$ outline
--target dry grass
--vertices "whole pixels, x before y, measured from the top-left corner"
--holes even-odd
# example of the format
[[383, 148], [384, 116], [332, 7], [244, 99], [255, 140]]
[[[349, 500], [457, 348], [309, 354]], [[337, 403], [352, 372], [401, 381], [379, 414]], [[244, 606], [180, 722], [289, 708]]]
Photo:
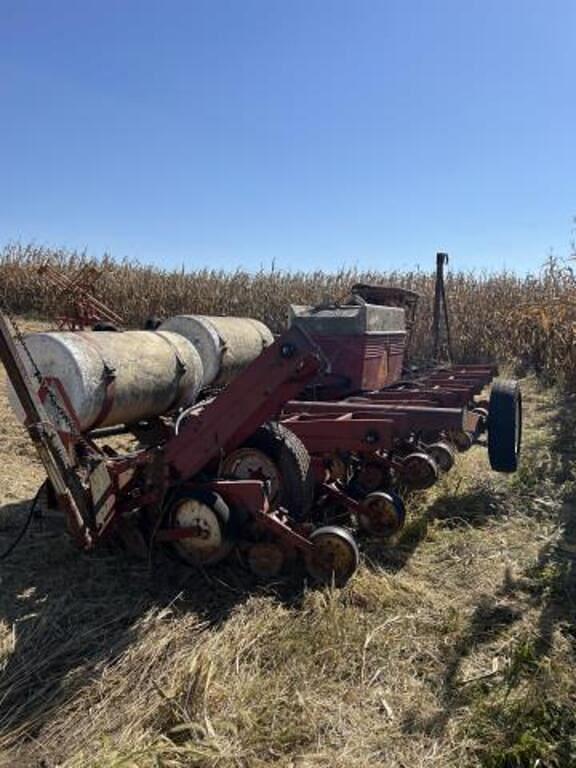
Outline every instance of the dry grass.
[[[432, 350], [430, 334], [434, 278], [431, 271], [364, 273], [349, 270], [331, 274], [316, 272], [308, 273], [260, 272], [253, 274], [240, 271], [228, 273], [204, 269], [169, 272], [131, 262], [115, 262], [106, 257], [99, 263], [82, 254], [12, 244], [0, 251], [0, 300], [15, 312], [36, 316], [52, 316], [63, 308], [55, 305], [55, 293], [37, 273], [38, 265], [48, 262], [71, 276], [83, 264], [94, 263], [107, 268], [98, 285], [99, 295], [131, 325], [139, 326], [152, 314], [167, 315], [183, 312], [256, 316], [276, 331], [284, 326], [288, 303], [313, 303], [345, 296], [353, 282], [382, 282], [411, 288], [422, 295], [414, 336], [413, 353], [418, 358], [427, 358]], [[447, 283], [457, 359], [470, 362], [491, 359], [512, 359], [528, 370], [532, 369], [550, 381], [562, 381], [576, 386], [576, 279], [570, 265], [551, 259], [538, 275], [521, 277], [511, 273], [497, 274], [450, 272]]]
[[[575, 530], [571, 517], [575, 494], [572, 447], [573, 409], [553, 394], [528, 381], [528, 431], [522, 471], [512, 480], [489, 473], [485, 451], [475, 447], [433, 491], [412, 501], [410, 521], [399, 540], [388, 547], [365, 546], [365, 560], [357, 577], [343, 590], [303, 590], [291, 582], [265, 587], [234, 566], [205, 573], [187, 571], [160, 557], [152, 570], [113, 551], [82, 556], [49, 521], [37, 522], [13, 558], [2, 565], [0, 600], [0, 764], [8, 766], [259, 768], [265, 766], [358, 768], [366, 766], [523, 768], [576, 765], [573, 737], [576, 686], [573, 675], [576, 626], [574, 596]], [[21, 502], [31, 497], [41, 475], [24, 438], [2, 405], [2, 477], [0, 502], [23, 513]]]
[[[475, 447], [434, 490], [411, 501], [409, 522], [397, 542], [385, 547], [367, 544], [359, 575], [343, 590], [309, 590], [289, 581], [266, 587], [233, 565], [206, 573], [187, 571], [160, 557], [151, 570], [112, 550], [82, 556], [49, 520], [37, 521], [12, 559], [0, 564], [0, 766], [216, 768], [308, 768], [421, 767], [549, 768], [576, 765], [574, 660], [576, 636], [574, 566], [576, 554], [574, 451], [575, 403], [529, 380], [526, 444], [521, 471], [511, 479], [490, 474], [483, 449]], [[547, 378], [574, 382], [572, 306], [576, 292], [572, 272], [553, 263], [538, 279], [453, 274], [448, 284], [461, 359], [506, 352]], [[232, 312], [259, 316], [278, 329], [288, 300], [310, 301], [343, 294], [355, 279], [383, 279], [375, 275], [167, 274], [143, 267], [112, 264], [102, 293], [135, 324], [152, 311]], [[0, 380], [0, 549], [44, 476], [26, 438], [8, 411]], [[1, 293], [17, 311], [46, 315], [50, 308], [50, 293], [34, 282], [35, 266], [47, 256], [71, 271], [82, 257], [14, 246], [6, 249], [0, 263]], [[385, 276], [425, 294], [416, 336], [417, 352], [426, 356], [432, 279], [427, 273]]]

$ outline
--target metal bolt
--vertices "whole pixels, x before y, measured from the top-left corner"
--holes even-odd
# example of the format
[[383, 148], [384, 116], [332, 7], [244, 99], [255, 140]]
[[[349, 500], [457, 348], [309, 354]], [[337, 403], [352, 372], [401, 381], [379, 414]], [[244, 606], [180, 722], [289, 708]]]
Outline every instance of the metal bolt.
[[293, 344], [287, 343], [283, 345], [280, 350], [280, 353], [282, 357], [287, 359], [292, 358], [296, 352], [296, 348]]

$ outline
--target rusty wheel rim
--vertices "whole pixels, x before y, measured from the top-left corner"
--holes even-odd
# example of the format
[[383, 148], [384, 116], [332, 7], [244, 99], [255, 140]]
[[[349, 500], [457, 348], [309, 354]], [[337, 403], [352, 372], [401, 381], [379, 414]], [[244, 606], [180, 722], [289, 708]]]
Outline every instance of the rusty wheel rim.
[[315, 581], [321, 584], [329, 584], [333, 583], [337, 586], [343, 586], [358, 568], [359, 556], [358, 549], [354, 540], [350, 533], [346, 530], [337, 526], [328, 526], [315, 530], [311, 537], [312, 549], [307, 553], [306, 560], [307, 571]]
[[425, 453], [420, 452], [407, 455], [402, 463], [402, 477], [405, 485], [414, 490], [425, 490], [430, 488], [437, 482], [439, 475], [437, 466], [434, 460]]
[[370, 535], [381, 538], [386, 538], [392, 536], [401, 529], [404, 523], [404, 511], [403, 504], [389, 493], [381, 492], [376, 492], [369, 495], [364, 501], [358, 514], [358, 522], [362, 530]]
[[274, 504], [277, 500], [281, 489], [281, 476], [278, 468], [274, 461], [262, 451], [254, 448], [240, 448], [229, 454], [224, 460], [222, 466], [222, 476], [240, 480], [258, 480], [267, 481], [269, 485], [270, 502]]
[[214, 509], [200, 500], [194, 498], [182, 500], [173, 512], [173, 524], [175, 528], [192, 528], [192, 535], [188, 538], [175, 542], [174, 546], [181, 556], [188, 562], [194, 565], [206, 565], [218, 562], [226, 557], [232, 548], [232, 544], [225, 537], [221, 521]]

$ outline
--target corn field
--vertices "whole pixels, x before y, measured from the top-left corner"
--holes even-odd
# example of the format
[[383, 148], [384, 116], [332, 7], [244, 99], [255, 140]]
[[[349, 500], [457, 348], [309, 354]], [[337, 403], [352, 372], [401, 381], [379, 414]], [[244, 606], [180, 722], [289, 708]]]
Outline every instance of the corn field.
[[[166, 316], [181, 313], [248, 315], [259, 318], [277, 332], [284, 326], [289, 303], [313, 304], [345, 297], [354, 282], [383, 283], [408, 288], [421, 294], [411, 345], [411, 357], [416, 361], [430, 357], [434, 273], [422, 271], [404, 272], [363, 272], [348, 270], [335, 273], [313, 272], [228, 272], [205, 269], [190, 271], [168, 271], [126, 260], [119, 262], [106, 256], [98, 260], [81, 253], [12, 243], [0, 251], [0, 301], [16, 314], [52, 318], [62, 311], [62, 300], [39, 272], [39, 267], [47, 263], [71, 277], [83, 266], [92, 265], [101, 270], [95, 294], [124, 318], [129, 327], [140, 327], [150, 315]], [[570, 262], [551, 258], [537, 274], [521, 276], [510, 272], [491, 273], [450, 271], [447, 276], [447, 292], [450, 311], [455, 359], [461, 362], [477, 362], [494, 359], [515, 364], [525, 371], [533, 370], [547, 382], [558, 382], [570, 388], [576, 388], [576, 277]]]

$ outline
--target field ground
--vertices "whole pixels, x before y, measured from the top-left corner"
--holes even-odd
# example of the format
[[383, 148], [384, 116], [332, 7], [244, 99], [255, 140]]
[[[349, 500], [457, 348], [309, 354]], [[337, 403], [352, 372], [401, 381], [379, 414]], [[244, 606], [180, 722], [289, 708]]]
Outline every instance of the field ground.
[[[357, 576], [342, 590], [301, 589], [296, 583], [263, 586], [232, 566], [204, 573], [187, 571], [161, 558], [151, 567], [110, 551], [89, 555], [79, 554], [50, 520], [37, 520], [14, 555], [0, 565], [0, 766], [151, 766], [333, 768], [445, 766], [503, 768], [576, 765], [575, 596], [576, 529], [574, 476], [576, 405], [526, 379], [527, 420], [522, 469], [515, 477], [495, 476], [489, 470], [485, 451], [479, 446], [462, 456], [458, 466], [430, 493], [412, 500], [409, 522], [399, 540], [387, 546], [364, 545], [365, 559]], [[28, 442], [7, 408], [2, 374], [0, 401], [0, 549], [9, 539], [44, 475]]]

